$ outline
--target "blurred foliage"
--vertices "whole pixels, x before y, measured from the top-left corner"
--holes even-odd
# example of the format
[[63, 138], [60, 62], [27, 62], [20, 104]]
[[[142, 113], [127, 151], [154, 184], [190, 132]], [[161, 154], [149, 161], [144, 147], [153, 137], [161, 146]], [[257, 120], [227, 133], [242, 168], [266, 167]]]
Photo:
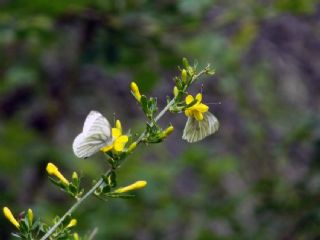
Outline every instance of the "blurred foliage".
[[[149, 1], [145, 0], [89, 1], [5, 1], [0, 2], [0, 184], [0, 206], [9, 205], [15, 213], [32, 207], [36, 215], [49, 221], [56, 214], [62, 214], [73, 202], [51, 186], [44, 171], [46, 163], [50, 161], [59, 165], [69, 175], [75, 170], [82, 173], [88, 187], [106, 166], [99, 157], [85, 160], [76, 159], [72, 154], [71, 143], [81, 128], [83, 119], [91, 109], [98, 109], [111, 119], [113, 111], [129, 127], [140, 130], [142, 116], [129, 93], [129, 81], [137, 81], [143, 92], [156, 94], [164, 105], [164, 97], [172, 92], [172, 79], [183, 56], [197, 60], [202, 64], [211, 63], [217, 73], [215, 77], [207, 80], [203, 87], [205, 102], [222, 102], [222, 105], [209, 105], [222, 124], [219, 133], [203, 142], [192, 145], [182, 142], [181, 133], [185, 120], [184, 116], [169, 118], [177, 131], [160, 147], [141, 148], [121, 169], [119, 179], [123, 179], [121, 186], [141, 178], [148, 181], [148, 187], [132, 200], [101, 202], [93, 198], [74, 215], [79, 219], [78, 231], [83, 234], [98, 228], [97, 239], [314, 239], [320, 238], [320, 138], [319, 131], [320, 81], [319, 61], [320, 51], [320, 6], [317, 0], [249, 0], [237, 1], [201, 0]], [[10, 225], [0, 216], [0, 239], [9, 239]]]

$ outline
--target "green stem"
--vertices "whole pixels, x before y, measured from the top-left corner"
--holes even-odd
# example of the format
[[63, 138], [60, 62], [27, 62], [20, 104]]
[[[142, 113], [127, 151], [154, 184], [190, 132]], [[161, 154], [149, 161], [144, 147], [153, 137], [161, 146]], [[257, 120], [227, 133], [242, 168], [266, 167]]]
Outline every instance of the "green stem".
[[65, 219], [67, 216], [71, 215], [78, 206], [85, 200], [103, 183], [103, 179], [101, 178], [88, 192], [73, 205], [60, 219], [41, 239], [42, 240], [44, 240], [48, 238], [57, 228]]
[[[101, 177], [98, 182], [81, 198], [67, 211], [55, 225], [51, 228], [50, 229], [40, 240], [44, 240], [48, 239], [49, 236], [54, 233], [54, 232], [58, 227], [65, 219], [65, 218], [73, 213], [79, 206], [83, 201], [87, 199], [90, 195], [96, 191], [103, 182], [103, 180]], [[174, 103], [175, 99], [172, 99], [167, 105], [155, 118], [155, 122], [157, 122], [168, 110]], [[144, 131], [140, 136], [137, 141], [137, 143], [141, 142], [146, 133], [146, 131]]]
[[[173, 98], [159, 114], [154, 118], [154, 122], [157, 122], [169, 109], [174, 103], [175, 102], [175, 98]], [[140, 136], [136, 142], [139, 143], [141, 142], [144, 137], [146, 133], [146, 131], [144, 131]]]

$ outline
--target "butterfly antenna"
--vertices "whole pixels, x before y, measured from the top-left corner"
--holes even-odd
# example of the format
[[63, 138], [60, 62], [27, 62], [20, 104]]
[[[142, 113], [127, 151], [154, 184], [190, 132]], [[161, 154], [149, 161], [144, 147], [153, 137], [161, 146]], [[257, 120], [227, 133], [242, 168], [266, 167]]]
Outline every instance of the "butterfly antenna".
[[220, 102], [212, 102], [208, 103], [204, 103], [207, 105], [220, 105], [222, 103]]
[[201, 87], [201, 95], [203, 95], [203, 90], [204, 86], [202, 82]]
[[113, 115], [114, 125], [113, 123], [114, 127], [116, 123], [116, 113], [114, 111]]

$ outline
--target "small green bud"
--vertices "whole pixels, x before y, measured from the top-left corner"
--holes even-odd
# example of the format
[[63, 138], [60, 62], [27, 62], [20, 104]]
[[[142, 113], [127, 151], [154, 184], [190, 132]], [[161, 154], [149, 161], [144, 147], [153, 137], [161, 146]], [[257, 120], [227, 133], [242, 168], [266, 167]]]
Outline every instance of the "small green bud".
[[75, 181], [76, 181], [80, 178], [78, 178], [78, 174], [75, 172], [73, 172], [72, 176], [72, 180]]
[[135, 142], [131, 143], [131, 144], [127, 150], [127, 153], [130, 153], [134, 151], [137, 146], [137, 142]]
[[175, 87], [174, 85], [173, 92], [174, 97], [177, 97], [179, 93], [179, 91], [176, 85]]
[[187, 69], [190, 76], [193, 76], [195, 72], [194, 69], [194, 68], [189, 66]]
[[181, 73], [181, 78], [183, 82], [186, 82], [187, 80], [187, 72], [184, 68]]
[[164, 133], [165, 137], [169, 136], [174, 130], [174, 128], [172, 125], [170, 126], [166, 129], [165, 129]]
[[183, 58], [182, 61], [184, 66], [187, 68], [189, 67], [189, 63], [187, 59], [185, 58]]
[[79, 235], [76, 233], [73, 234], [73, 239], [75, 240], [79, 240]]
[[28, 220], [30, 225], [32, 225], [33, 221], [33, 213], [32, 209], [28, 209]]

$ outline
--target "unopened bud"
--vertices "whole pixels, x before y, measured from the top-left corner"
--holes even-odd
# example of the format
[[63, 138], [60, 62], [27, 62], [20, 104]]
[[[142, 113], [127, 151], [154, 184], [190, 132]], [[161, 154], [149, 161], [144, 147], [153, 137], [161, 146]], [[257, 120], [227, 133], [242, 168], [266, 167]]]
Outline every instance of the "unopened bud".
[[133, 142], [133, 144], [132, 142], [127, 150], [127, 153], [131, 153], [132, 152], [136, 149], [137, 145], [137, 142]]
[[184, 68], [181, 73], [181, 78], [183, 82], [186, 82], [187, 80], [187, 72]]
[[182, 59], [183, 65], [187, 68], [189, 65], [189, 63], [187, 59], [185, 58]]
[[175, 97], [177, 97], [179, 93], [179, 91], [176, 85], [173, 89], [174, 98]]
[[73, 239], [75, 240], [79, 240], [79, 236], [78, 233], [74, 233], [73, 235]]
[[11, 211], [8, 207], [4, 207], [3, 210], [4, 216], [18, 229], [20, 228], [20, 224], [19, 223], [13, 215]]
[[138, 87], [136, 83], [135, 82], [131, 82], [131, 85], [130, 85], [132, 93], [138, 102], [140, 102], [141, 98], [141, 95]]
[[49, 175], [53, 175], [57, 177], [60, 181], [66, 185], [69, 185], [69, 181], [61, 174], [59, 170], [54, 164], [50, 163], [48, 163], [46, 168], [46, 172], [47, 171]]
[[147, 184], [147, 182], [145, 181], [136, 181], [136, 182], [132, 184], [125, 187], [120, 188], [116, 190], [115, 189], [115, 193], [124, 193], [130, 191], [139, 189], [144, 188]]
[[76, 181], [80, 178], [78, 178], [78, 174], [75, 172], [73, 172], [72, 175], [72, 180]]
[[30, 224], [31, 226], [33, 222], [33, 213], [32, 209], [28, 209], [28, 220]]
[[115, 123], [117, 130], [118, 128], [121, 132], [122, 128], [120, 120], [116, 120], [116, 125]]
[[72, 219], [66, 227], [66, 228], [70, 228], [76, 226], [77, 224], [77, 220], [76, 219]]
[[170, 135], [174, 130], [174, 128], [172, 125], [170, 126], [166, 129], [165, 128], [164, 134], [166, 137]]

